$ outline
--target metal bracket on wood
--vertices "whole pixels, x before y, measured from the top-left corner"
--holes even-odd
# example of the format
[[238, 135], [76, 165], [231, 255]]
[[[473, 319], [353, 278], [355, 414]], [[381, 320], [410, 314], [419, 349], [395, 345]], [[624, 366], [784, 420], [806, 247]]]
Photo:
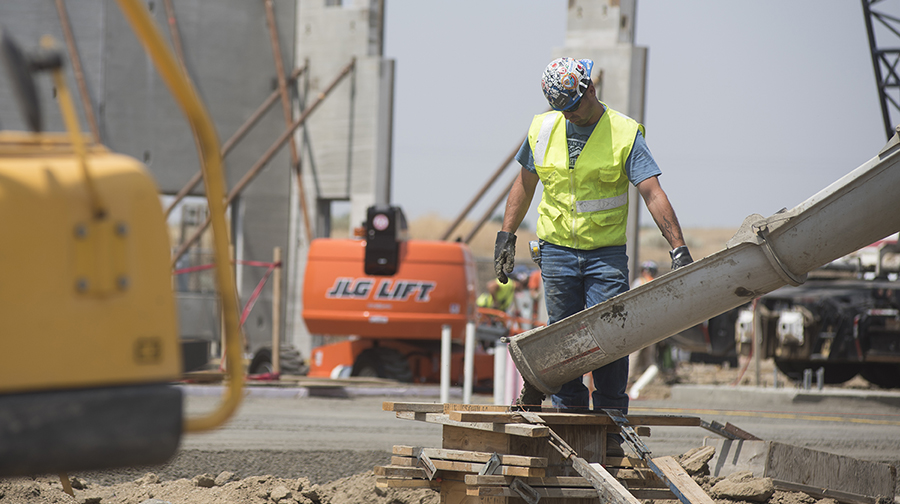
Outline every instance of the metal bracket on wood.
[[[620, 429], [625, 440], [629, 442], [634, 450], [647, 465], [667, 486], [678, 499], [684, 504], [713, 504], [712, 500], [694, 481], [690, 479], [677, 462], [670, 457], [663, 457], [658, 460], [666, 467], [661, 467], [651, 456], [650, 451], [636, 433], [623, 413], [618, 410], [610, 409], [604, 409], [604, 411]], [[669, 475], [674, 474], [680, 470], [678, 477], [682, 477], [682, 486], [688, 487], [688, 492], [684, 491]], [[665, 462], [671, 462], [667, 466]]]
[[491, 455], [490, 459], [486, 462], [478, 474], [483, 476], [496, 474], [501, 465], [501, 460], [496, 452]]
[[717, 434], [727, 439], [735, 440], [740, 439], [738, 436], [726, 430], [724, 425], [723, 425], [717, 421], [708, 422], [701, 420], [700, 425], [703, 428], [709, 431]]
[[[579, 456], [575, 450], [552, 429], [548, 428], [548, 443], [561, 454], [564, 459], [569, 461], [576, 472], [589, 481], [596, 491], [601, 502], [612, 504], [639, 504], [638, 500], [600, 464], [591, 464]], [[522, 411], [518, 413], [528, 422], [536, 424], [545, 424], [537, 413]]]
[[643, 442], [622, 412], [614, 409], [604, 409], [603, 411], [613, 420], [620, 429], [620, 432], [623, 437], [632, 447], [637, 455], [642, 459], [646, 461], [650, 461], [650, 451]]
[[433, 480], [434, 476], [436, 472], [436, 469], [433, 463], [430, 459], [425, 453], [420, 451], [417, 456], [418, 463], [416, 464], [424, 470], [429, 480]]
[[[601, 502], [607, 502], [611, 504], [640, 504], [626, 488], [613, 477], [598, 463], [596, 468], [579, 456], [575, 450], [552, 429], [548, 428], [548, 443], [561, 454], [564, 459], [569, 461], [576, 472], [589, 481], [597, 492]], [[542, 424], [542, 419], [534, 412], [519, 412], [528, 422]]]
[[541, 500], [541, 496], [535, 489], [528, 485], [517, 477], [512, 482], [509, 487], [509, 488], [521, 497], [527, 504], [536, 504]]
[[701, 420], [700, 425], [705, 429], [720, 435], [728, 439], [737, 440], [762, 440], [756, 436], [737, 427], [730, 423], [723, 425], [717, 421], [708, 422]]

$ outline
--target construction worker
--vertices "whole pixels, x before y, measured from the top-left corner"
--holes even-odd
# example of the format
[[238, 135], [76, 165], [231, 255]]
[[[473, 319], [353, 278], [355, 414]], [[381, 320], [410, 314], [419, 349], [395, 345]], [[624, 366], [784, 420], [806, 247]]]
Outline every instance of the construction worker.
[[658, 265], [655, 261], [649, 260], [641, 263], [640, 270], [640, 276], [633, 281], [631, 287], [633, 288], [644, 284], [656, 278], [658, 271]]
[[[654, 343], [631, 354], [629, 364], [629, 372], [632, 377], [639, 376], [652, 366], [656, 364], [657, 358], [657, 344]], [[640, 276], [632, 282], [631, 288], [635, 288], [639, 286], [647, 283], [655, 278], [658, 272], [658, 265], [655, 261], [649, 260], [641, 263], [640, 268]]]
[[[514, 266], [516, 232], [530, 206], [538, 180], [543, 184], [543, 194], [538, 209], [537, 234], [539, 238], [540, 260], [549, 325], [628, 290], [629, 278], [625, 243], [629, 182], [636, 186], [664, 237], [671, 247], [672, 269], [692, 263], [674, 211], [658, 180], [661, 172], [644, 142], [643, 126], [599, 101], [591, 78], [592, 60], [559, 58], [550, 63], [543, 72], [541, 83], [543, 92], [553, 111], [535, 116], [516, 158], [522, 167], [509, 193], [502, 226], [495, 243], [495, 272], [502, 283]], [[617, 408], [627, 413], [628, 356], [592, 371], [595, 390], [592, 396], [594, 410]], [[557, 408], [588, 408], [589, 392], [580, 378], [563, 385], [551, 399]], [[527, 382], [516, 402], [525, 408], [542, 403], [543, 394]], [[608, 453], [616, 454], [622, 449], [614, 442]], [[617, 435], [612, 440], [622, 441]]]
[[526, 286], [528, 279], [528, 274], [524, 269], [520, 270], [517, 267], [517, 271], [512, 272], [508, 277], [513, 279], [513, 282], [501, 282], [497, 279], [493, 279], [487, 282], [485, 288], [485, 292], [478, 296], [476, 303], [477, 307], [491, 308], [506, 312], [514, 305], [515, 295], [517, 291], [521, 290]]
[[528, 287], [531, 300], [531, 319], [532, 327], [536, 327], [542, 319], [540, 312], [540, 300], [542, 296], [542, 290], [543, 288], [540, 269], [538, 268], [531, 271], [528, 280]]

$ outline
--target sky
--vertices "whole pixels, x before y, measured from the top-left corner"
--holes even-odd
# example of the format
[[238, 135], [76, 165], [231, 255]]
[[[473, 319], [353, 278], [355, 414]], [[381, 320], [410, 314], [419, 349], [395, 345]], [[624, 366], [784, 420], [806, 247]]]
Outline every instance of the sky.
[[[645, 124], [648, 145], [663, 173], [660, 179], [684, 228], [703, 227], [737, 228], [749, 214], [768, 215], [797, 205], [876, 155], [886, 141], [861, 2], [848, 0], [758, 0], [751, 2], [637, 0], [635, 45], [648, 47]], [[568, 0], [458, 0], [452, 1], [386, 0], [384, 56], [396, 60], [392, 199], [411, 220], [431, 214], [454, 219], [523, 139], [533, 115], [547, 110], [539, 82], [543, 69], [565, 40]], [[515, 162], [469, 216], [478, 220], [519, 168]], [[525, 221], [533, 231], [536, 220], [537, 195]], [[641, 225], [653, 225], [648, 212], [643, 208]]]

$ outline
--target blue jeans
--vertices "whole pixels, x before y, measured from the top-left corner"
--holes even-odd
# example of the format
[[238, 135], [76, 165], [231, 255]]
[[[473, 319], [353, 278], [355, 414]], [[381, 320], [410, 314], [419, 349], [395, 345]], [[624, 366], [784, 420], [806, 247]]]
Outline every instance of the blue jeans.
[[[599, 248], [594, 250], [580, 250], [556, 245], [540, 240], [541, 267], [549, 325], [629, 290], [628, 262], [625, 245]], [[629, 366], [628, 355], [591, 372], [595, 389], [592, 395], [594, 410], [615, 408], [627, 413], [629, 399], [626, 393]], [[559, 391], [551, 397], [554, 407], [588, 409], [589, 405], [588, 389], [579, 377], [563, 385]]]

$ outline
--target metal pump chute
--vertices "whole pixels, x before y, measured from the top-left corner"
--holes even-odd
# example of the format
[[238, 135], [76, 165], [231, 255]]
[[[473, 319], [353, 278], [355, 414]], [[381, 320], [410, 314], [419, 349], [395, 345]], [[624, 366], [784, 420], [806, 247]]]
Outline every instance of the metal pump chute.
[[767, 218], [756, 214], [749, 216], [723, 250], [549, 326], [535, 329], [510, 338], [509, 351], [524, 379], [546, 394], [556, 393], [561, 385], [586, 373], [788, 284], [797, 285], [805, 281], [808, 272], [900, 230], [900, 216], [896, 204], [900, 180], [900, 136], [896, 133], [878, 155], [791, 210], [777, 213]]

